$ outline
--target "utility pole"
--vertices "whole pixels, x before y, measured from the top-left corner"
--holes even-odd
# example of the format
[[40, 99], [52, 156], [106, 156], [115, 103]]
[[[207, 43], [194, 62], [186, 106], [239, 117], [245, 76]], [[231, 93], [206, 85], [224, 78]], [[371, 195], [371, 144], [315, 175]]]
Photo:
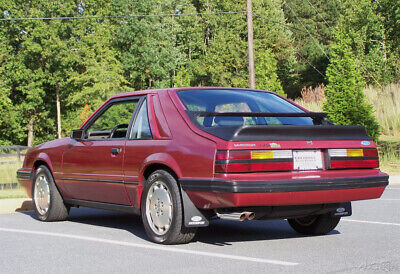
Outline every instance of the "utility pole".
[[61, 137], [62, 139], [61, 132], [61, 114], [60, 103], [59, 90], [59, 86], [57, 83], [56, 88], [56, 100], [57, 118], [57, 130], [59, 140]]
[[253, 17], [252, 8], [252, 2], [251, 0], [247, 0], [247, 17], [248, 37], [248, 50], [249, 70], [249, 80], [250, 88], [255, 88], [255, 75], [254, 56], [253, 35], [253, 20], [252, 15]]

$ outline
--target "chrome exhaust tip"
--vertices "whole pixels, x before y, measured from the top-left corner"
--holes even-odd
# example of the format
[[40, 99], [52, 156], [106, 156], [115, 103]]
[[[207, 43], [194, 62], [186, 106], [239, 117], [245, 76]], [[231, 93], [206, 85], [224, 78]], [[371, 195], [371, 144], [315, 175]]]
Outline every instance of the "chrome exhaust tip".
[[245, 216], [244, 212], [240, 213], [235, 212], [231, 213], [218, 213], [217, 211], [217, 217], [224, 220], [242, 221], [246, 220], [246, 214]]
[[255, 217], [255, 213], [253, 212], [240, 212], [224, 213], [220, 213], [216, 212], [218, 218], [225, 220], [242, 221], [249, 220], [253, 220]]
[[247, 220], [253, 220], [255, 217], [255, 213], [253, 212], [243, 212], [245, 215]]

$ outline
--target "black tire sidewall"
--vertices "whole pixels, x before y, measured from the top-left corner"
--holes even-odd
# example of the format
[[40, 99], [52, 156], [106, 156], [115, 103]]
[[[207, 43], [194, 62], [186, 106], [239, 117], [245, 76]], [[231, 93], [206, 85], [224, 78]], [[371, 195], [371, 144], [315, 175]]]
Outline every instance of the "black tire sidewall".
[[330, 232], [336, 227], [339, 222], [341, 218], [339, 217], [333, 216], [329, 213], [326, 214], [318, 215], [312, 223], [308, 225], [304, 225], [300, 222], [295, 219], [288, 219], [288, 221], [291, 227], [296, 231], [302, 234], [311, 235], [321, 235], [326, 234]]
[[[53, 187], [54, 185], [54, 181], [52, 175], [50, 171], [47, 167], [43, 166], [41, 166], [35, 170], [34, 182], [32, 186], [33, 187], [32, 191], [33, 197], [32, 197], [34, 208], [36, 215], [40, 220], [45, 221], [47, 220], [50, 214], [51, 210], [52, 207], [54, 203], [53, 201], [54, 191]], [[37, 209], [36, 202], [34, 198], [35, 192], [36, 179], [41, 175], [44, 175], [48, 181], [49, 185], [50, 197], [50, 201], [49, 208], [45, 214], [40, 214], [40, 213]]]
[[[180, 233], [182, 226], [182, 205], [181, 201], [180, 192], [176, 181], [169, 173], [161, 171], [155, 171], [150, 175], [145, 183], [141, 201], [141, 213], [143, 224], [145, 228], [146, 233], [151, 240], [157, 243], [162, 243], [167, 244], [173, 241], [176, 234]], [[171, 196], [173, 205], [171, 226], [165, 235], [159, 235], [154, 232], [150, 226], [149, 223], [146, 212], [147, 196], [149, 191], [151, 187], [156, 181], [161, 181], [167, 185], [169, 192]]]

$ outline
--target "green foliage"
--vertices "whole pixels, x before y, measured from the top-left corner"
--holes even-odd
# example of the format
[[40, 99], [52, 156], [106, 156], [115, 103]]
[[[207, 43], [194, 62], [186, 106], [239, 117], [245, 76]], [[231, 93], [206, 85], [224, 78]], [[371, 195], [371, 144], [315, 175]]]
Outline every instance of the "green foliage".
[[324, 1], [314, 0], [285, 0], [283, 7], [288, 22], [293, 29], [292, 30], [295, 41], [295, 48], [297, 61], [295, 64], [295, 69], [302, 76], [296, 81], [297, 87], [297, 96], [299, 91], [298, 87], [309, 86], [316, 86], [321, 83], [326, 83], [326, 78], [317, 71], [321, 71], [324, 75], [329, 62], [327, 54], [329, 46], [332, 41], [332, 30], [337, 24], [338, 19], [342, 12], [341, 0], [328, 0]]
[[356, 61], [359, 68], [362, 72], [365, 79], [368, 84], [381, 85], [385, 83], [391, 83], [394, 79], [394, 75], [387, 69], [388, 63], [385, 41], [384, 18], [376, 11], [378, 6], [377, 1], [363, 0], [349, 0], [344, 2], [344, 10], [343, 14], [338, 21], [341, 29], [350, 39], [349, 45], [350, 45]]
[[283, 96], [286, 96], [285, 92], [283, 91], [281, 83], [276, 72], [277, 70], [277, 62], [272, 54], [271, 50], [267, 50], [256, 55], [257, 63], [255, 68], [255, 72], [257, 81], [257, 88], [260, 89], [272, 91], [277, 93]]
[[104, 112], [104, 114], [99, 117], [90, 127], [89, 131], [104, 131], [108, 130], [110, 131], [116, 126], [120, 124], [129, 124], [133, 112], [138, 102], [132, 101], [124, 102], [114, 104]]
[[363, 93], [364, 81], [360, 71], [355, 63], [355, 59], [349, 46], [351, 42], [350, 38], [339, 29], [338, 29], [335, 35], [335, 40], [331, 47], [331, 62], [327, 70], [328, 82], [326, 95], [327, 101], [323, 104], [323, 109], [329, 114], [328, 118], [336, 124], [343, 125], [351, 125], [356, 124], [365, 126], [369, 135], [376, 141], [379, 135], [379, 125], [373, 115], [373, 110], [371, 105], [366, 100], [365, 94]]
[[[117, 37], [116, 44], [121, 53], [120, 57], [126, 77], [131, 86], [136, 89], [157, 88], [163, 88], [171, 86], [173, 82], [173, 74], [179, 62], [182, 57], [180, 52], [175, 48], [176, 36], [173, 29], [180, 27], [173, 17], [153, 17], [149, 18], [132, 18], [120, 21], [116, 33]], [[127, 14], [146, 14], [169, 13], [180, 8], [180, 12], [186, 12], [180, 2], [186, 1], [163, 1], [161, 2], [153, 0], [148, 1], [136, 1], [128, 4], [126, 1], [117, 1], [117, 6], [123, 8]]]
[[[385, 72], [389, 73], [390, 77], [393, 79], [399, 80], [400, 70], [400, 60], [399, 56], [400, 50], [400, 1], [396, 0], [382, 0], [376, 8], [380, 15], [383, 20], [384, 29], [385, 35], [385, 39], [382, 45], [384, 52], [386, 55]], [[388, 79], [389, 81], [392, 79]]]
[[178, 70], [177, 71], [175, 76], [174, 77], [174, 87], [190, 87], [191, 85], [191, 81], [192, 75], [188, 72], [186, 68], [183, 67]]
[[[9, 97], [12, 106], [9, 116], [8, 128], [12, 127], [12, 133], [7, 139], [15, 144], [23, 144], [27, 142], [27, 133], [31, 130], [34, 143], [39, 143], [54, 138], [56, 129], [56, 93], [58, 89], [60, 96], [64, 126], [64, 134], [68, 134], [69, 128], [78, 126], [76, 115], [78, 109], [88, 102], [98, 106], [102, 101], [115, 92], [121, 91], [126, 82], [122, 75], [123, 71], [119, 62], [116, 58], [116, 51], [110, 48], [110, 26], [104, 22], [84, 20], [59, 20], [43, 21], [4, 22], [1, 33], [6, 43], [6, 49], [0, 52], [8, 54], [4, 72], [1, 76], [0, 81], [6, 82], [7, 87], [11, 88]], [[12, 17], [45, 17], [78, 16], [92, 15], [106, 7], [106, 3], [102, 1], [87, 0], [84, 4], [71, 1], [45, 1], [37, 0], [32, 2], [18, 1], [10, 2], [6, 1], [0, 2], [0, 10], [7, 11], [5, 15]]]

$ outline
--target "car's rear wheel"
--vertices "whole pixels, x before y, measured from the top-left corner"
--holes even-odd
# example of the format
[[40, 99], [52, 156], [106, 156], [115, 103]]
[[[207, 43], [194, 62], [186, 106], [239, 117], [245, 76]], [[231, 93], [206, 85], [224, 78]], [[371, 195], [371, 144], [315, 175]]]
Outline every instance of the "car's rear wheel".
[[43, 221], [61, 221], [65, 220], [68, 216], [69, 212], [69, 208], [65, 205], [61, 196], [54, 182], [53, 176], [50, 171], [46, 166], [43, 165], [36, 169], [34, 179], [32, 201], [33, 199], [34, 208], [37, 218]]
[[195, 237], [196, 228], [188, 228], [184, 226], [183, 219], [183, 212], [181, 196], [177, 182], [171, 174], [164, 170], [157, 170], [150, 175], [145, 183], [141, 204], [141, 213], [144, 226], [147, 235], [153, 242], [165, 244], [181, 244], [190, 242]]
[[288, 222], [293, 229], [299, 233], [309, 235], [319, 235], [326, 234], [332, 231], [338, 224], [340, 220], [340, 217], [333, 216], [329, 213], [315, 216], [309, 216], [300, 218], [288, 219]]

